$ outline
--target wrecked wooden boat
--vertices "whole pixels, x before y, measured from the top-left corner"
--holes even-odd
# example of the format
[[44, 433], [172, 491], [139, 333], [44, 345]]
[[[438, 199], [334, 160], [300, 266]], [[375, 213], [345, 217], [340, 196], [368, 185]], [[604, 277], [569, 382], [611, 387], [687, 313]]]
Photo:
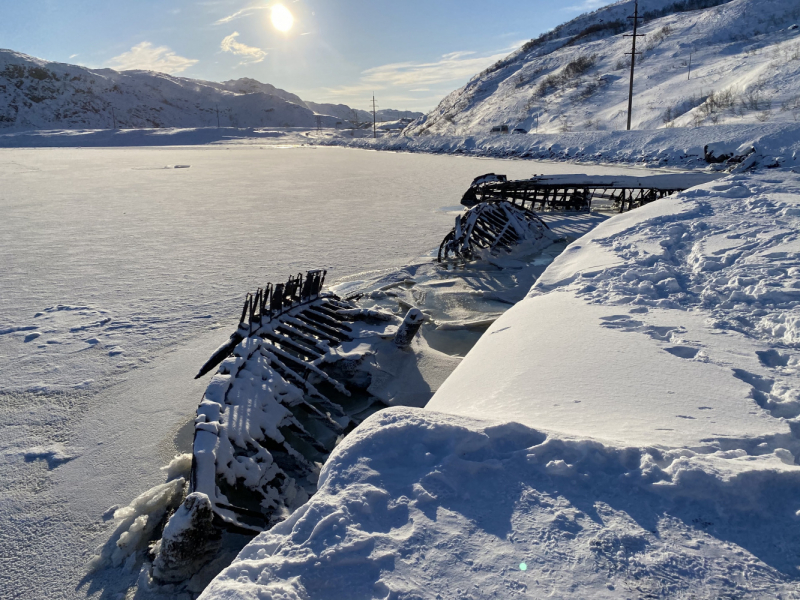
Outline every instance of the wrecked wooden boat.
[[290, 278], [285, 284], [269, 285], [247, 296], [238, 329], [201, 369], [198, 377], [219, 365], [197, 411], [190, 490], [207, 495], [219, 523], [230, 528], [259, 532], [284, 519], [315, 492], [320, 467], [341, 438], [371, 414], [393, 404], [424, 405], [428, 398], [416, 395], [412, 389], [399, 394], [392, 376], [415, 358], [409, 347], [424, 318], [418, 309], [410, 309], [403, 320], [390, 312], [360, 308], [354, 300], [323, 291], [325, 271], [313, 271]]
[[506, 176], [491, 173], [476, 177], [462, 198], [461, 204], [469, 208], [484, 203], [506, 202], [530, 211], [568, 211], [587, 212], [593, 209], [593, 204], [598, 208], [622, 212], [636, 208], [676, 192], [716, 180], [721, 177], [721, 173], [695, 172], [683, 172], [648, 175], [621, 175], [617, 176], [576, 174], [536, 175], [528, 179], [508, 180]]
[[[187, 497], [169, 521], [153, 551], [152, 576], [156, 582], [176, 582], [193, 575], [218, 549], [222, 532], [257, 534], [285, 519], [315, 492], [321, 467], [341, 439], [372, 414], [391, 406], [424, 407], [435, 391], [490, 324], [523, 297], [546, 268], [573, 238], [578, 221], [590, 228], [605, 217], [585, 213], [593, 200], [605, 200], [607, 209], [630, 208], [667, 192], [715, 178], [704, 174], [634, 178], [607, 178], [581, 175], [542, 177], [514, 182], [502, 175], [488, 174], [475, 179], [461, 202], [468, 209], [456, 216], [454, 226], [439, 246], [438, 261], [424, 260], [370, 281], [354, 281], [326, 290], [324, 269], [290, 277], [285, 283], [269, 284], [246, 296], [237, 329], [200, 369], [198, 378], [216, 369], [196, 413], [190, 484]], [[570, 233], [554, 225], [553, 212], [567, 208]], [[635, 189], [641, 193], [635, 198], [624, 195]]]

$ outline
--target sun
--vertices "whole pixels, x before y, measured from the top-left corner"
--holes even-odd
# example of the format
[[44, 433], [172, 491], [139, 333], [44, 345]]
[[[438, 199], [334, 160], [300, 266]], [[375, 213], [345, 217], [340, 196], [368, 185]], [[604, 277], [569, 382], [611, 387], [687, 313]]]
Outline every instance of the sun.
[[291, 29], [294, 19], [292, 13], [284, 6], [280, 4], [275, 4], [271, 10], [271, 20], [274, 27], [280, 31], [285, 32]]

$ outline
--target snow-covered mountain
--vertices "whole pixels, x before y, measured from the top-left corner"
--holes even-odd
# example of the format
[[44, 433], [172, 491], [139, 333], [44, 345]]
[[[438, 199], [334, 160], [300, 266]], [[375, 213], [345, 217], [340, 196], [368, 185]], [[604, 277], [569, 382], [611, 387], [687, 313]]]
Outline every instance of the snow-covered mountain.
[[[319, 114], [331, 115], [336, 117], [340, 120], [345, 120], [349, 121], [353, 119], [353, 110], [357, 113], [359, 122], [371, 122], [373, 117], [371, 112], [364, 110], [354, 109], [344, 104], [318, 103], [307, 101], [304, 104]], [[396, 121], [400, 119], [416, 119], [424, 115], [420, 112], [399, 110], [393, 109], [380, 109], [376, 111], [376, 116], [378, 121]]]
[[[794, 25], [800, 20], [800, 2], [785, 0], [639, 0], [639, 14], [643, 17], [637, 42], [632, 128], [646, 129], [728, 123], [800, 120], [800, 29]], [[436, 109], [407, 128], [406, 134], [481, 134], [501, 125], [541, 132], [626, 129], [631, 43], [631, 26], [635, 0], [624, 0], [575, 19], [531, 41], [443, 99]]]
[[[119, 72], [109, 69], [95, 69], [43, 60], [9, 50], [0, 49], [0, 129], [113, 128], [192, 127], [313, 127], [317, 125], [317, 116], [322, 114], [322, 126], [334, 127], [339, 120], [352, 118], [352, 109], [343, 105], [342, 114], [324, 109], [329, 106], [305, 102], [298, 96], [269, 84], [246, 78], [219, 83], [172, 76], [162, 73], [138, 70]], [[367, 120], [366, 111], [358, 111], [360, 120]], [[409, 113], [414, 119], [422, 113]], [[387, 113], [384, 119], [397, 118]]]

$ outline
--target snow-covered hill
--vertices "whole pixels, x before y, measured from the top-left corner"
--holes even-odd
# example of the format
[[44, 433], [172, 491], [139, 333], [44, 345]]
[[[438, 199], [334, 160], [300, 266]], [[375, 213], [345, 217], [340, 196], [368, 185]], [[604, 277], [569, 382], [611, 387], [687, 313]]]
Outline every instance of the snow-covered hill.
[[[360, 122], [372, 122], [372, 114], [368, 111], [355, 109], [343, 104], [318, 103], [307, 101], [304, 103], [311, 109], [320, 114], [331, 115], [343, 120], [350, 121], [353, 117], [353, 111], [356, 110], [357, 115]], [[395, 121], [401, 119], [415, 119], [423, 116], [423, 113], [412, 111], [407, 111], [392, 109], [378, 109], [376, 114], [378, 121]]]
[[[305, 102], [298, 96], [269, 84], [246, 78], [218, 83], [172, 76], [162, 73], [135, 70], [120, 72], [109, 69], [95, 69], [44, 60], [0, 48], [0, 129], [75, 129], [190, 127], [316, 127], [318, 115], [322, 115], [322, 126], [334, 128], [339, 120], [351, 118], [352, 109], [343, 105], [344, 113], [326, 110], [328, 106]], [[395, 111], [388, 111], [383, 119], [396, 119]], [[367, 113], [359, 110], [359, 120], [367, 121]], [[420, 112], [403, 116], [419, 117]]]
[[[800, 28], [792, 28], [800, 18], [800, 2], [793, 0], [640, 0], [639, 14], [645, 16], [639, 32], [646, 35], [638, 39], [634, 95], [632, 127], [636, 129], [800, 120]], [[630, 61], [630, 31], [634, 0], [625, 0], [579, 17], [531, 41], [443, 99], [436, 109], [407, 128], [406, 134], [482, 134], [501, 124], [536, 132], [545, 133], [626, 128]]]

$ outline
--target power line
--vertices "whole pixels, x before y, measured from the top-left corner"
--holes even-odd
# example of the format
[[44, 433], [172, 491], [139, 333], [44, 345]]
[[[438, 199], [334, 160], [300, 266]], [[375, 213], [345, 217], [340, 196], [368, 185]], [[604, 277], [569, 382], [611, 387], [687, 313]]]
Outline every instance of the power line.
[[377, 137], [376, 132], [376, 103], [374, 94], [373, 92], [372, 103], [373, 125], [373, 137], [375, 138]]
[[631, 64], [629, 90], [628, 109], [627, 126], [627, 130], [631, 130], [633, 88], [636, 50], [636, 37], [642, 37], [646, 34], [638, 34], [637, 32], [639, 20], [644, 18], [638, 15], [638, 0], [635, 0], [635, 4], [634, 15], [626, 18], [633, 19], [633, 34], [624, 35], [627, 37], [632, 37], [632, 51], [624, 54], [631, 54]]

